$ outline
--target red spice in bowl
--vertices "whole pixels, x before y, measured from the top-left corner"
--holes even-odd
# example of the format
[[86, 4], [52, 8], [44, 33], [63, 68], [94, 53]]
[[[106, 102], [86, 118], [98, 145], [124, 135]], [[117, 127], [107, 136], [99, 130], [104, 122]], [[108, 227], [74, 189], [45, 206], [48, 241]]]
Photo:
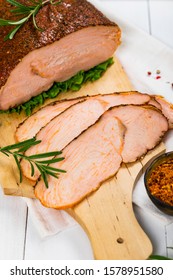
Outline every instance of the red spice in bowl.
[[145, 173], [144, 179], [146, 190], [150, 198], [155, 205], [162, 211], [167, 214], [172, 215], [173, 215], [173, 152], [169, 152], [162, 155], [158, 157], [152, 162], [148, 168]]

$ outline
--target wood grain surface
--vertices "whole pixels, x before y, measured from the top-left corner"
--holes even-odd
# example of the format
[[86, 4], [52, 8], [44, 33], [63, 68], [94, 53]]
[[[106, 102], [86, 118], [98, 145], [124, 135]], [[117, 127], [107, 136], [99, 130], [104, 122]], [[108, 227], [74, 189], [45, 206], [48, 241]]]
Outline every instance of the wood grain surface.
[[[93, 249], [95, 259], [147, 259], [152, 251], [152, 246], [150, 240], [138, 224], [133, 211], [132, 202], [132, 193], [138, 174], [142, 171], [143, 167], [150, 159], [164, 151], [164, 145], [162, 144], [152, 151], [147, 154], [143, 160], [129, 165], [123, 165], [114, 178], [105, 183], [95, 192], [76, 206], [68, 211], [83, 227], [86, 231], [90, 239]], [[132, 91], [133, 87], [117, 58], [115, 57], [115, 62], [108, 70], [100, 80], [86, 85], [79, 91], [75, 93], [70, 92], [65, 95], [66, 99], [74, 98], [80, 96], [100, 94], [115, 92]], [[19, 174], [15, 163], [12, 159], [0, 154], [0, 182], [3, 188], [4, 194], [8, 195], [23, 196], [34, 198], [34, 187], [25, 179], [19, 184]], [[13, 114], [9, 115], [3, 113], [0, 117], [0, 147], [15, 143], [14, 137], [14, 133], [18, 124], [26, 118], [23, 114], [19, 115]], [[64, 98], [64, 94], [60, 94], [55, 100], [59, 100]], [[47, 102], [49, 104], [52, 100]]]

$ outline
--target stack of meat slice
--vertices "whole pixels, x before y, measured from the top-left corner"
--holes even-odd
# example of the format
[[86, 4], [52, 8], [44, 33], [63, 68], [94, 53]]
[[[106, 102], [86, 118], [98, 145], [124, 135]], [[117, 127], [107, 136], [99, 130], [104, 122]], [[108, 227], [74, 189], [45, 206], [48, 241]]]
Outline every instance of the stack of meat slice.
[[[36, 131], [36, 127], [40, 128], [42, 122], [42, 127], [36, 135], [37, 140], [41, 140], [41, 143], [27, 150], [26, 155], [39, 154], [39, 153], [50, 152], [56, 150], [61, 150], [65, 148], [70, 142], [78, 136], [85, 130], [92, 125], [99, 119], [101, 115], [111, 107], [116, 106], [122, 104], [142, 104], [147, 103], [150, 99], [148, 95], [142, 95], [138, 93], [131, 94], [125, 93], [120, 95], [118, 94], [103, 95], [99, 95], [85, 99], [77, 99], [74, 105], [74, 100], [62, 102], [58, 102], [50, 107], [50, 105], [39, 111], [35, 114], [27, 119], [23, 124], [19, 126], [16, 133], [16, 137], [18, 141], [25, 140], [34, 136], [32, 131]], [[34, 176], [31, 176], [31, 169], [30, 165], [27, 161], [23, 160], [21, 163], [23, 174], [28, 178], [32, 180], [38, 180], [40, 172], [36, 168]], [[51, 114], [48, 112], [52, 110], [52, 106], [58, 108]], [[69, 109], [65, 110], [67, 103], [68, 102]], [[52, 120], [50, 121], [50, 116], [52, 116]], [[27, 134], [27, 138], [23, 137]], [[65, 102], [64, 106], [61, 105]], [[59, 114], [60, 110], [62, 114]], [[45, 115], [43, 118], [43, 112]], [[30, 130], [30, 127], [34, 127]], [[38, 127], [36, 121], [37, 119]], [[64, 111], [62, 111], [63, 107]]]
[[[126, 93], [100, 95], [73, 100], [57, 102], [47, 106], [37, 112], [27, 119], [17, 128], [16, 137], [18, 141], [24, 140], [35, 136], [41, 143], [30, 148], [26, 153], [28, 155], [57, 150], [62, 150], [65, 159], [61, 162], [51, 165], [57, 168], [66, 170], [66, 173], [60, 174], [59, 179], [49, 176], [48, 179], [49, 188], [46, 188], [42, 179], [38, 180], [40, 175], [38, 169], [32, 178], [30, 167], [24, 159], [21, 163], [24, 175], [31, 180], [35, 180], [35, 195], [45, 206], [60, 209], [64, 209], [74, 205], [96, 189], [106, 180], [116, 174], [122, 162], [134, 162], [158, 144], [168, 130], [171, 123], [172, 107], [165, 101], [165, 107], [161, 104], [160, 99], [156, 100], [153, 96], [136, 92], [128, 92]], [[168, 109], [165, 117], [161, 111], [163, 107]], [[170, 120], [166, 119], [170, 116]]]

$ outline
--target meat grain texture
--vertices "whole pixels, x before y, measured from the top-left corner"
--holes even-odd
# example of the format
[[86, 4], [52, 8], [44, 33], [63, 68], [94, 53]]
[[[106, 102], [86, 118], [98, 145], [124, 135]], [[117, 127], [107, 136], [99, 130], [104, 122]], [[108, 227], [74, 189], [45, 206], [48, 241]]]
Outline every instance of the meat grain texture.
[[[121, 165], [121, 162], [133, 162], [145, 155], [147, 151], [153, 149], [162, 139], [168, 129], [168, 121], [158, 109], [150, 105], [145, 106], [128, 105], [124, 106], [117, 106], [106, 111], [98, 121], [63, 149], [63, 155], [66, 159], [60, 163], [56, 163], [52, 166], [68, 171], [66, 174], [60, 174], [59, 180], [52, 177], [48, 178], [49, 189], [46, 188], [42, 179], [36, 184], [35, 191], [35, 195], [45, 206], [60, 209], [68, 208], [74, 205], [87, 195], [98, 188], [102, 182], [116, 174]], [[118, 120], [118, 127], [124, 127], [119, 130], [115, 124], [115, 120]], [[117, 140], [119, 144], [117, 150]]]
[[156, 96], [155, 94], [155, 100], [160, 104], [162, 113], [163, 113], [168, 120], [169, 128], [169, 129], [173, 129], [173, 104], [170, 103], [161, 96]]
[[102, 182], [111, 177], [117, 172], [122, 161], [121, 153], [123, 146], [123, 141], [125, 129], [121, 122], [116, 118], [112, 117], [106, 118], [103, 116], [96, 124], [92, 126], [82, 134], [77, 139], [73, 141], [63, 150], [64, 160], [60, 167], [67, 171], [62, 177], [61, 174], [58, 180], [52, 177], [48, 178], [50, 188], [46, 189], [43, 180], [39, 181], [35, 188], [35, 195], [45, 206], [58, 209], [63, 209], [72, 206], [83, 199], [87, 195], [99, 188]]
[[122, 153], [122, 158], [124, 163], [134, 162], [146, 154], [150, 150], [157, 146], [160, 142], [163, 137], [168, 130], [168, 122], [165, 116], [161, 112], [161, 111], [154, 107], [149, 105], [143, 106], [127, 105], [129, 106], [122, 106], [116, 107], [106, 113], [105, 112], [105, 116], [112, 116], [116, 117], [123, 123], [126, 128], [124, 143], [124, 147]]
[[19, 125], [16, 130], [15, 137], [17, 142], [21, 142], [30, 138], [35, 137], [39, 130], [46, 126], [53, 118], [59, 115], [67, 109], [73, 105], [81, 101], [82, 99], [83, 98], [80, 98], [71, 100], [67, 101], [60, 102], [54, 102], [42, 108], [36, 112], [26, 119], [25, 118], [24, 122]]
[[[72, 141], [75, 137], [79, 136], [82, 132], [92, 125], [100, 118], [102, 114], [110, 108], [122, 104], [143, 104], [147, 103], [151, 98], [147, 95], [142, 94], [135, 92], [133, 93], [110, 94], [104, 95], [98, 95], [91, 97], [81, 99], [76, 99], [77, 104], [72, 106], [59, 114], [59, 107], [65, 109], [66, 104], [70, 104], [75, 101], [71, 101], [58, 102], [51, 106], [52, 105], [47, 106], [31, 116], [17, 129], [16, 134], [16, 139], [21, 140], [21, 135], [28, 135], [28, 138], [35, 136], [37, 140], [41, 140], [41, 143], [28, 149], [25, 154], [28, 156], [41, 153], [50, 152], [57, 150], [61, 150]], [[22, 160], [21, 163], [23, 173], [28, 179], [33, 180], [37, 180], [40, 174], [40, 173], [36, 167], [34, 176], [31, 176], [31, 170], [30, 165], [27, 160]], [[40, 127], [42, 123], [42, 129], [35, 135], [33, 135], [34, 127]], [[52, 106], [58, 108], [58, 110], [54, 110], [54, 112], [49, 115], [49, 111], [52, 110]], [[55, 117], [50, 121], [49, 121], [52, 114]], [[48, 121], [47, 125], [44, 124]], [[34, 125], [31, 130], [32, 124]], [[47, 110], [48, 114], [45, 114]], [[58, 116], [55, 116], [56, 112]]]
[[[78, 136], [85, 130], [90, 126], [95, 123], [98, 119], [105, 111], [107, 107], [107, 103], [103, 101], [88, 99], [90, 100], [82, 101], [72, 106], [61, 114], [56, 117], [38, 132], [36, 139], [41, 141], [41, 143], [28, 149], [25, 154], [28, 156], [30, 155], [37, 154], [54, 151], [60, 151], [65, 148], [68, 144]], [[21, 166], [24, 176], [31, 180], [37, 180], [40, 174], [39, 170], [35, 167], [35, 172], [33, 176], [31, 176], [31, 167], [28, 161], [22, 159]]]
[[[108, 103], [108, 108], [119, 105], [124, 104], [144, 104], [150, 102], [150, 96], [146, 94], [142, 94], [134, 91], [134, 92], [115, 93], [103, 95], [100, 95], [84, 97], [68, 100], [64, 100], [53, 102], [47, 106], [43, 107], [27, 118], [17, 127], [15, 134], [16, 141], [19, 142], [26, 140], [33, 137], [38, 133], [40, 129], [46, 126], [53, 118], [57, 116], [70, 107], [74, 104], [86, 99], [98, 99], [104, 101]], [[79, 114], [80, 116], [80, 111]]]
[[[43, 31], [41, 32], [34, 27], [31, 19], [20, 28], [13, 39], [4, 41], [4, 38], [12, 28], [8, 26], [3, 26], [0, 30], [0, 41], [1, 45], [0, 60], [0, 109], [5, 110], [18, 105], [27, 101], [32, 97], [37, 95], [51, 87], [55, 81], [58, 82], [67, 80], [76, 74], [81, 70], [87, 70], [105, 61], [113, 55], [120, 42], [121, 31], [117, 25], [108, 19], [90, 3], [85, 0], [62, 0], [59, 5], [55, 5], [47, 4], [41, 8], [36, 16], [36, 23]], [[0, 17], [6, 19], [13, 18], [10, 12], [11, 6], [4, 0], [0, 0]], [[28, 0], [19, 0], [20, 3], [31, 4]]]

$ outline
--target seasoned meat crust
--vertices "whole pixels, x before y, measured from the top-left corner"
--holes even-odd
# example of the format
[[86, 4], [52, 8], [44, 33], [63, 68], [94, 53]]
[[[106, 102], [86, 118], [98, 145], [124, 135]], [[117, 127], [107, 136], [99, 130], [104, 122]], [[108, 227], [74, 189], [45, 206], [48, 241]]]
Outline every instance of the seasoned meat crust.
[[[0, 51], [0, 89], [5, 84], [11, 72], [21, 60], [25, 56], [34, 49], [37, 49], [50, 44], [64, 37], [68, 34], [75, 32], [85, 27], [102, 25], [109, 26], [116, 26], [116, 24], [112, 22], [108, 19], [90, 3], [85, 0], [62, 0], [60, 4], [56, 5], [52, 5], [48, 4], [41, 8], [36, 17], [36, 21], [38, 26], [43, 29], [43, 32], [37, 31], [30, 20], [21, 27], [12, 40], [4, 41], [4, 38], [12, 28], [11, 26], [4, 26], [0, 28], [0, 42], [1, 46]], [[9, 19], [14, 19], [14, 15], [10, 13], [11, 5], [5, 0], [0, 0], [0, 18]], [[32, 5], [31, 1], [22, 0], [18, 0], [18, 2]], [[120, 31], [117, 25], [117, 31], [120, 33]]]

